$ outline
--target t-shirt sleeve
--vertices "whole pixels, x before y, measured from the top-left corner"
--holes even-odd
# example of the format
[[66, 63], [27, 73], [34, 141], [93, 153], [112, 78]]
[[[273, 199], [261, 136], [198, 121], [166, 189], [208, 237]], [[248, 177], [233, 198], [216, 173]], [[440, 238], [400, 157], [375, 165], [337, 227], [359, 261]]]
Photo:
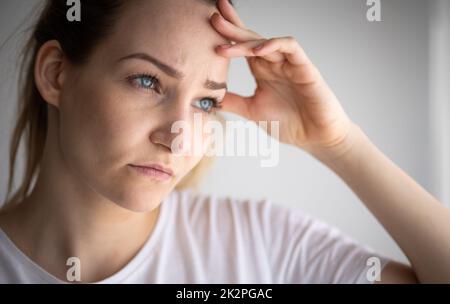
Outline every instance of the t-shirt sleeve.
[[334, 227], [318, 219], [304, 213], [299, 209], [280, 206], [270, 201], [264, 200], [259, 207], [259, 213], [262, 219], [263, 228], [266, 239], [270, 262], [275, 282], [280, 283], [361, 283], [369, 284], [374, 282], [390, 259], [378, 253], [370, 247], [362, 244]]

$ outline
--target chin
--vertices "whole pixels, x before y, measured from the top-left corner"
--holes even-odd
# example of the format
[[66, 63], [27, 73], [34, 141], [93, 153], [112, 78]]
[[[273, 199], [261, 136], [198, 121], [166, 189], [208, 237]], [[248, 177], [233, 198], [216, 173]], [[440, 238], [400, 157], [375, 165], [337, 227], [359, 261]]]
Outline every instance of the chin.
[[157, 208], [163, 199], [161, 195], [160, 191], [140, 191], [135, 189], [123, 194], [114, 196], [115, 198], [110, 200], [118, 206], [127, 210], [135, 212], [149, 212]]
[[144, 213], [149, 212], [153, 210], [159, 206], [160, 202], [161, 201], [152, 202], [154, 201], [148, 200], [134, 200], [132, 201], [128, 201], [117, 203], [117, 205], [123, 208], [133, 212]]

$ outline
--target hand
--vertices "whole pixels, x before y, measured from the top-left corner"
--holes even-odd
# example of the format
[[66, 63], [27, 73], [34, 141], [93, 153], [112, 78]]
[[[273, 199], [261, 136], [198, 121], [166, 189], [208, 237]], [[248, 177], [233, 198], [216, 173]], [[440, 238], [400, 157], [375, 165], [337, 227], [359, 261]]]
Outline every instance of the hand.
[[[285, 37], [266, 39], [253, 31], [246, 28], [232, 5], [226, 0], [219, 0], [217, 5], [220, 13], [216, 13], [211, 16], [211, 23], [217, 32], [232, 42], [229, 48], [217, 47], [216, 52], [220, 55], [228, 58], [245, 56], [257, 85], [254, 95], [250, 97], [244, 97], [228, 91], [221, 106], [223, 110], [235, 113], [255, 122], [266, 121], [279, 121], [279, 142], [295, 145], [309, 151], [334, 147], [341, 144], [348, 137], [353, 125], [347, 116], [336, 97], [327, 85], [318, 70], [311, 62], [298, 42], [292, 37]], [[261, 49], [257, 50], [254, 47], [263, 45]]]

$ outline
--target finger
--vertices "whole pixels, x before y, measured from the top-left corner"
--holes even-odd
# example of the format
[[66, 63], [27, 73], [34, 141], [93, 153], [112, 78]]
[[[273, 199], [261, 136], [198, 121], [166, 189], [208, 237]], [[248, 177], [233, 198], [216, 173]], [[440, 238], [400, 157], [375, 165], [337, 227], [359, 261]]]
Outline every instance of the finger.
[[238, 42], [242, 42], [250, 40], [262, 39], [263, 37], [254, 32], [250, 30], [241, 28], [228, 21], [222, 16], [218, 13], [214, 13], [211, 17], [211, 23], [217, 32], [226, 38], [232, 41]]
[[217, 4], [217, 6], [219, 10], [226, 20], [227, 20], [235, 25], [244, 29], [245, 29], [245, 25], [240, 18], [234, 7], [230, 4], [228, 0], [219, 0]]
[[291, 64], [296, 65], [300, 65], [309, 64], [310, 61], [302, 47], [301, 47], [294, 37], [289, 36], [287, 37], [282, 37], [269, 39], [263, 43], [260, 49], [254, 49], [253, 51], [256, 55], [264, 57], [267, 54], [271, 54], [274, 52], [278, 52], [284, 55], [284, 56]]
[[250, 57], [260, 57], [268, 61], [275, 63], [282, 62], [286, 60], [286, 59], [282, 53], [275, 51], [271, 53], [266, 52], [262, 55], [256, 53], [254, 48], [262, 44], [264, 44], [268, 41], [265, 38], [260, 40], [253, 40], [235, 44], [233, 45], [222, 45], [217, 47], [217, 51], [222, 55], [226, 57], [243, 57], [241, 56]]
[[228, 92], [227, 92], [224, 98], [221, 103], [221, 110], [234, 113], [239, 115], [245, 118], [250, 119], [249, 105], [250, 97], [244, 97], [234, 93]]
[[258, 50], [253, 49], [253, 51], [256, 55], [265, 57], [265, 54], [272, 54], [275, 52], [282, 55], [290, 64], [284, 65], [285, 74], [289, 77], [292, 82], [300, 84], [306, 84], [314, 82], [321, 78], [320, 73], [308, 57], [303, 49], [293, 37], [283, 37], [279, 38], [272, 38], [263, 43], [262, 47]]

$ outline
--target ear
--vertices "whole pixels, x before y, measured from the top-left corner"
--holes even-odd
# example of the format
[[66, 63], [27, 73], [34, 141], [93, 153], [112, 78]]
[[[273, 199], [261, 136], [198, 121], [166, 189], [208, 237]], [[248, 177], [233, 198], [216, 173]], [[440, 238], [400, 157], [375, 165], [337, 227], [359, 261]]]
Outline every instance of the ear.
[[54, 105], [55, 107], [59, 108], [60, 94], [64, 79], [64, 53], [58, 41], [54, 40], [51, 40], [44, 43], [39, 50], [37, 54], [34, 69], [35, 84], [43, 99], [50, 104]]

